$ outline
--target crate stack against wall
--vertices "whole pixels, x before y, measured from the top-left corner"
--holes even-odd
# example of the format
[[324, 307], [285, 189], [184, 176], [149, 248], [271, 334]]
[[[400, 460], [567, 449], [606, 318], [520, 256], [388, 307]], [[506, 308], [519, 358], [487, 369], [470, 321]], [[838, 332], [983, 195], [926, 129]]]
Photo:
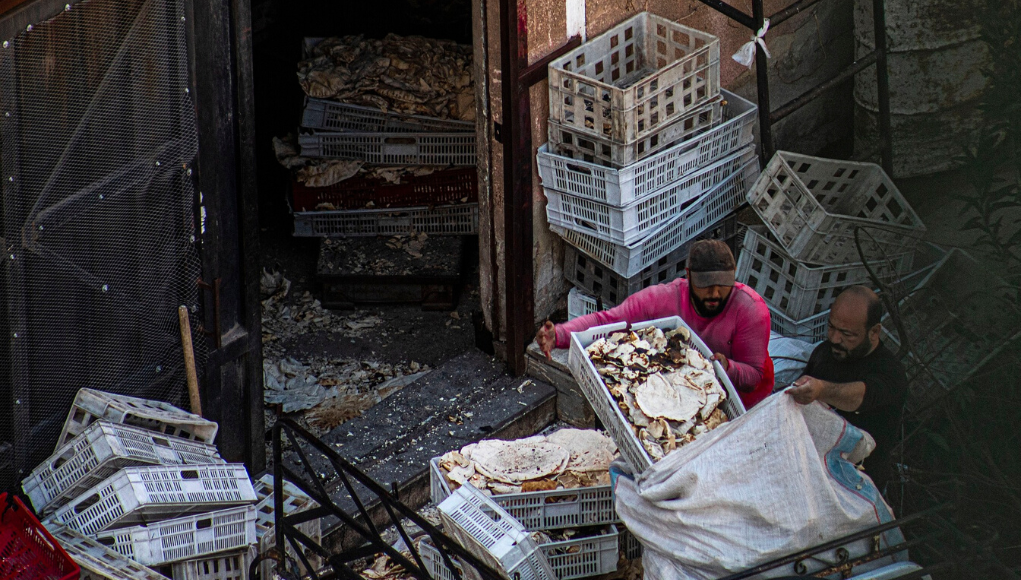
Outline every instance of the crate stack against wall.
[[[177, 580], [246, 580], [255, 548], [272, 520], [272, 486], [258, 494], [243, 464], [226, 463], [213, 444], [218, 425], [166, 403], [83, 389], [77, 394], [54, 453], [22, 481], [22, 487], [47, 529], [81, 568], [84, 579]], [[288, 501], [288, 505], [308, 506], [309, 501]]]
[[550, 117], [548, 142], [538, 152], [539, 173], [547, 200], [547, 216], [552, 230], [565, 239], [564, 274], [575, 287], [568, 301], [571, 316], [617, 304], [641, 288], [682, 276], [691, 242], [711, 236], [734, 242], [739, 228], [733, 215], [759, 172], [752, 139], [757, 108], [751, 103], [720, 88], [718, 38], [644, 12], [549, 64]]
[[[474, 103], [471, 97], [470, 48], [446, 41], [391, 35], [379, 41], [355, 37], [305, 40], [306, 59], [299, 64], [299, 79], [307, 95], [297, 142], [300, 148], [292, 190], [295, 236], [363, 236], [420, 234], [435, 235], [476, 235], [478, 220]], [[417, 79], [411, 84], [405, 77]]]
[[771, 159], [748, 195], [748, 201], [765, 225], [748, 228], [741, 242], [737, 273], [738, 280], [750, 286], [764, 298], [771, 311], [772, 330], [780, 334], [813, 342], [825, 339], [829, 310], [836, 296], [846, 287], [859, 284], [875, 286], [863, 262], [863, 256], [879, 279], [886, 285], [912, 280], [916, 246], [925, 231], [924, 225], [884, 171], [878, 165], [826, 159], [780, 151]]

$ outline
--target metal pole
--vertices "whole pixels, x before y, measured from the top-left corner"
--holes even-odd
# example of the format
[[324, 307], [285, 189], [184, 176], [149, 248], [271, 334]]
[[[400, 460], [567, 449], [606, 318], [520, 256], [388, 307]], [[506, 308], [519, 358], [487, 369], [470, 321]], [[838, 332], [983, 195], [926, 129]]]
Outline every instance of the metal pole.
[[887, 44], [884, 0], [873, 0], [874, 31], [876, 54], [877, 92], [879, 113], [878, 113], [882, 166], [887, 173], [892, 175], [893, 171], [892, 160], [892, 143], [891, 116], [889, 96], [889, 83], [887, 67]]
[[[760, 122], [760, 139], [762, 147], [762, 157], [760, 162], [763, 167], [773, 155], [775, 151], [770, 116], [770, 105], [768, 71], [768, 62], [764, 51], [759, 48], [756, 52], [756, 66], [759, 124]], [[756, 27], [753, 34], [764, 25], [764, 13], [763, 0], [752, 0], [752, 17]]]

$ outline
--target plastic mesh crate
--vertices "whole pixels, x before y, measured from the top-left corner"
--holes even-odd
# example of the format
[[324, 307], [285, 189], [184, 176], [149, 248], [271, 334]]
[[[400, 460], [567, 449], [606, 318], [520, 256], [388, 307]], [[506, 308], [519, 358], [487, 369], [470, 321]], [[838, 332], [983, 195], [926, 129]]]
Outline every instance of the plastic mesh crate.
[[308, 129], [370, 133], [440, 133], [475, 132], [475, 126], [473, 122], [437, 118], [385, 111], [376, 108], [321, 99], [307, 98], [303, 112], [301, 126]]
[[476, 166], [476, 133], [402, 133], [316, 132], [297, 136], [302, 157], [363, 160], [369, 163], [395, 165]]
[[88, 490], [123, 467], [151, 464], [198, 464], [225, 463], [213, 445], [170, 436], [131, 426], [111, 423], [101, 420], [90, 424], [84, 431], [55, 452], [51, 457], [35, 468], [21, 485], [39, 513], [49, 514], [73, 497]]
[[572, 245], [621, 276], [630, 277], [638, 275], [661, 259], [732, 213], [744, 202], [746, 192], [758, 175], [758, 160], [753, 158], [747, 161], [743, 167], [720, 183], [646, 237], [629, 245], [616, 244], [594, 236], [552, 225], [552, 230]]
[[475, 167], [438, 171], [428, 175], [401, 177], [401, 184], [392, 184], [381, 178], [354, 177], [328, 187], [308, 187], [295, 181], [292, 186], [293, 210], [300, 212], [317, 210], [321, 204], [331, 204], [335, 210], [365, 209], [370, 202], [377, 208], [396, 208], [474, 202], [478, 202], [478, 177]]
[[79, 578], [80, 568], [48, 531], [34, 516], [28, 508], [16, 497], [8, 497], [8, 493], [0, 493], [0, 578], [15, 580], [75, 580]]
[[244, 550], [176, 563], [172, 565], [172, 580], [249, 580], [248, 570], [255, 556], [253, 550]]
[[[723, 90], [722, 123], [704, 132], [633, 164], [617, 169], [558, 154], [553, 151], [549, 142], [540, 147], [537, 154], [538, 173], [545, 187], [612, 205], [621, 205], [630, 203], [667, 185], [689, 173], [742, 147], [752, 143], [757, 111], [756, 106], [732, 93]], [[561, 148], [570, 153], [574, 148]]]
[[296, 212], [294, 218], [295, 228], [294, 235], [299, 237], [408, 235], [412, 233], [425, 233], [431, 235], [474, 235], [478, 233], [478, 203], [456, 205], [407, 208], [403, 209]]
[[[610, 485], [581, 488], [493, 495], [489, 498], [519, 522], [526, 530], [548, 530], [615, 523], [620, 521], [614, 509], [612, 493]], [[438, 505], [451, 495], [450, 488], [439, 467], [439, 458], [433, 458], [430, 462], [430, 488], [432, 501]]]
[[168, 580], [165, 576], [124, 556], [102, 545], [95, 540], [64, 527], [52, 531], [52, 535], [56, 538], [69, 554], [81, 567], [81, 580]]
[[166, 402], [138, 398], [83, 388], [78, 391], [56, 446], [55, 451], [67, 443], [94, 421], [101, 419], [114, 423], [126, 424], [147, 429], [165, 434], [213, 444], [218, 428], [217, 423], [203, 419], [199, 416], [182, 410]]
[[613, 306], [612, 304], [603, 305], [600, 298], [590, 296], [577, 288], [573, 288], [568, 292], [567, 303], [567, 312], [568, 320], [572, 320], [581, 316], [597, 312]]
[[[568, 361], [571, 373], [580, 386], [584, 395], [616, 444], [622, 456], [636, 472], [641, 472], [652, 465], [653, 461], [639, 441], [631, 425], [625, 418], [584, 349], [598, 338], [607, 337], [614, 332], [627, 328], [627, 323], [616, 323], [592, 328], [585, 331], [572, 333]], [[719, 406], [731, 420], [745, 413], [745, 409], [729, 378], [718, 361], [713, 361], [713, 367], [717, 377], [727, 394], [727, 399]], [[681, 318], [676, 316], [631, 325], [632, 330], [655, 326], [666, 331], [687, 326]], [[704, 357], [710, 358], [713, 354], [695, 332], [691, 331], [691, 342]]]
[[719, 40], [714, 36], [676, 23], [644, 11], [551, 62], [549, 68], [550, 119], [579, 131], [621, 142], [633, 142], [717, 96], [720, 89]]
[[619, 533], [616, 526], [611, 525], [599, 535], [540, 544], [539, 548], [546, 557], [559, 580], [568, 580], [606, 574], [616, 571], [619, 558]]
[[635, 536], [625, 527], [621, 527], [620, 532], [620, 551], [624, 558], [628, 560], [634, 560], [642, 557], [642, 548], [641, 544]]
[[245, 548], [257, 542], [255, 523], [256, 508], [252, 506], [243, 506], [171, 519], [145, 525], [102, 531], [97, 534], [97, 541], [133, 560], [145, 565], [158, 565], [210, 555], [220, 552]]
[[614, 244], [630, 244], [638, 241], [675, 217], [699, 198], [733, 175], [755, 158], [754, 149], [749, 146], [686, 176], [674, 183], [632, 204], [619, 208], [600, 203], [581, 197], [544, 188], [547, 199], [546, 212], [549, 224], [583, 233]]
[[[259, 499], [256, 505], [256, 532], [261, 552], [266, 552], [275, 545], [275, 510], [274, 495], [275, 485], [271, 474], [266, 474], [252, 483]], [[284, 513], [289, 515], [311, 509], [319, 505], [292, 483], [284, 481]], [[322, 538], [322, 529], [321, 520], [317, 518], [296, 525], [299, 531], [318, 543]], [[275, 563], [269, 559], [260, 564], [263, 578], [271, 578], [270, 574]], [[285, 542], [285, 550], [298, 564], [304, 572], [302, 562], [296, 556], [290, 542]], [[313, 553], [309, 552], [305, 554], [313, 566], [320, 565], [320, 558]]]
[[750, 204], [790, 256], [802, 262], [820, 264], [844, 264], [857, 261], [858, 253], [854, 241], [854, 230], [859, 227], [864, 230], [861, 238], [872, 255], [896, 255], [911, 250], [925, 232], [925, 226], [883, 170], [875, 164], [832, 160], [778, 151], [770, 161], [748, 196]]
[[433, 546], [430, 539], [426, 538], [418, 543], [418, 552], [429, 575], [436, 580], [466, 580], [471, 576], [478, 576], [475, 574], [467, 575], [463, 564], [454, 556], [448, 554], [451, 562], [456, 569], [457, 573], [453, 572], [446, 566], [438, 549]]
[[548, 562], [523, 526], [497, 504], [472, 486], [462, 486], [437, 506], [446, 531], [450, 532], [461, 545], [473, 555], [497, 570], [503, 570], [509, 578], [520, 580], [552, 580], [556, 578]]
[[625, 168], [707, 131], [721, 123], [723, 116], [722, 100], [717, 98], [687, 113], [681, 118], [634, 142], [622, 143], [608, 138], [604, 138], [581, 132], [572, 127], [563, 125], [553, 120], [548, 121], [547, 133], [551, 150], [559, 155], [611, 168]]
[[[749, 227], [745, 235], [737, 266], [737, 280], [750, 286], [768, 303], [789, 318], [799, 320], [827, 311], [839, 293], [849, 286], [861, 284], [871, 285], [870, 275], [860, 261], [841, 266], [817, 266], [800, 262], [792, 258], [773, 240], [764, 227]], [[910, 273], [914, 254], [909, 252], [891, 256], [888, 260], [870, 261], [870, 265], [877, 276], [886, 281], [894, 281]]]
[[734, 251], [740, 237], [740, 226], [733, 216], [709, 227], [644, 268], [639, 274], [631, 277], [624, 277], [569, 244], [565, 244], [563, 270], [565, 279], [574, 286], [593, 296], [600, 297], [605, 304], [620, 304], [629, 296], [651, 285], [665, 283], [680, 277], [684, 277], [686, 264], [691, 245], [696, 241], [702, 239], [723, 239]]
[[87, 535], [93, 535], [106, 529], [156, 521], [170, 517], [206, 512], [256, 501], [255, 493], [244, 466], [240, 464], [217, 465], [136, 467], [125, 468], [59, 509], [51, 516], [54, 521]]

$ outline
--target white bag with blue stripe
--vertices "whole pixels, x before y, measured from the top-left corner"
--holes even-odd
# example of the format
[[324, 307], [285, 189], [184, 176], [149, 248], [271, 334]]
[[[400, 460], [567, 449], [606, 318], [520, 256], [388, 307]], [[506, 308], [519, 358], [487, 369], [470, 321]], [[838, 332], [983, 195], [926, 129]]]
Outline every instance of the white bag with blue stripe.
[[[870, 479], [855, 468], [874, 448], [873, 438], [818, 402], [803, 407], [782, 392], [764, 400], [740, 418], [723, 425], [674, 452], [635, 477], [621, 459], [611, 466], [617, 513], [643, 546], [643, 561], [646, 580], [718, 579], [892, 520], [894, 515]], [[820, 570], [840, 559], [835, 550], [801, 563], [806, 569], [795, 570], [793, 564], [756, 577], [793, 576]], [[871, 541], [867, 539], [845, 547], [852, 557], [869, 552]], [[903, 540], [896, 527], [880, 538], [885, 547]], [[855, 567], [855, 574], [890, 563], [892, 558], [882, 558], [867, 566]]]

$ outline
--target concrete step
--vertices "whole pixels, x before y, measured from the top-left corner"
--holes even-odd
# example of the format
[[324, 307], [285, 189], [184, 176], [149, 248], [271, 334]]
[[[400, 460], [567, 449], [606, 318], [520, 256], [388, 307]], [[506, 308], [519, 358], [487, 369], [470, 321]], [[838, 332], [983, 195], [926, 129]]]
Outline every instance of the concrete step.
[[527, 375], [554, 386], [557, 391], [557, 412], [559, 420], [580, 428], [593, 428], [596, 423], [595, 414], [568, 368], [568, 349], [556, 349], [551, 352], [551, 357], [547, 358], [539, 349], [537, 344], [534, 340], [526, 350]]

